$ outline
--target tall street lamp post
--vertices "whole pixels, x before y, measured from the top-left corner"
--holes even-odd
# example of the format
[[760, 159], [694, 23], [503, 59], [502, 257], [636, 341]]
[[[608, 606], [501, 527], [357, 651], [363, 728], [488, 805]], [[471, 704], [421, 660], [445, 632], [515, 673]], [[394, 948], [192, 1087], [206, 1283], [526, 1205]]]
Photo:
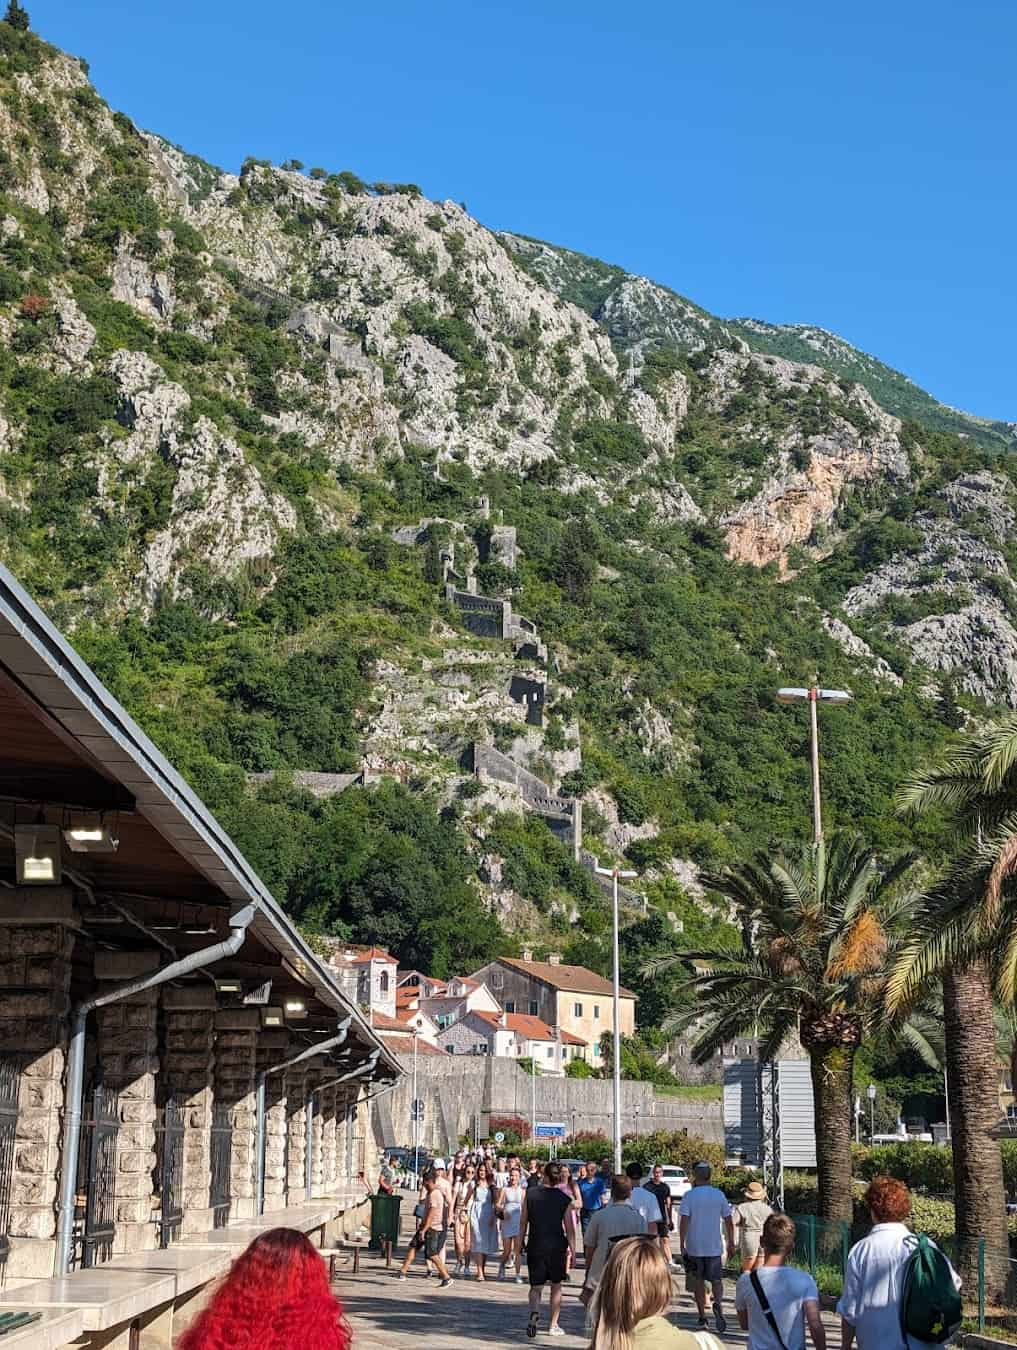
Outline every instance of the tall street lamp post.
[[870, 1110], [870, 1145], [872, 1144], [874, 1136], [874, 1104], [876, 1099], [877, 1091], [876, 1087], [874, 1083], [870, 1083], [867, 1088], [867, 1094]]
[[814, 844], [818, 846], [823, 839], [821, 804], [817, 705], [821, 702], [841, 707], [853, 699], [848, 691], [820, 688], [817, 683], [808, 688], [788, 687], [778, 689], [776, 696], [777, 702], [788, 703], [808, 702], [810, 711], [811, 766], [814, 833]]
[[635, 871], [597, 866], [595, 870], [599, 875], [612, 877], [613, 991], [613, 1119], [614, 1141], [614, 1171], [617, 1175], [622, 1169], [620, 1072], [620, 986], [619, 961], [619, 879], [633, 879], [638, 875]]

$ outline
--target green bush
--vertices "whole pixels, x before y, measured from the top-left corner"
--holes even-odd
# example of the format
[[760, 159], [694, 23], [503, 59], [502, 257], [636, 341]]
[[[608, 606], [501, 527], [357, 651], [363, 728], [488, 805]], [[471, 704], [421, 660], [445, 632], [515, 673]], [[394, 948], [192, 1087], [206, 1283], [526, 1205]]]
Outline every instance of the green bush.
[[658, 1162], [680, 1165], [690, 1172], [697, 1162], [706, 1161], [718, 1172], [723, 1171], [724, 1149], [722, 1145], [709, 1142], [698, 1136], [678, 1131], [659, 1130], [645, 1135], [626, 1134], [623, 1138], [624, 1153], [627, 1160], [639, 1162], [646, 1169]]
[[944, 1194], [953, 1190], [953, 1170], [952, 1153], [948, 1147], [918, 1141], [880, 1145], [869, 1148], [855, 1150], [854, 1172], [858, 1177], [869, 1180], [878, 1175], [889, 1175], [906, 1183], [912, 1190]]

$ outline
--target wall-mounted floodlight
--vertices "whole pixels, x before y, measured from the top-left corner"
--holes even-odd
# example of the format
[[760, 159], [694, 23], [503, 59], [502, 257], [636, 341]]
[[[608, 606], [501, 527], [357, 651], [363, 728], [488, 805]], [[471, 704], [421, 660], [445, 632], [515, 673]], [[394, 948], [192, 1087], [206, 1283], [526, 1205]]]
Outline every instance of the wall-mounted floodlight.
[[14, 826], [14, 837], [17, 880], [19, 884], [32, 885], [58, 885], [62, 879], [61, 849], [62, 833], [59, 826], [38, 823]]
[[216, 991], [221, 994], [238, 995], [242, 992], [243, 987], [242, 982], [238, 979], [234, 979], [225, 978], [215, 980]]
[[107, 853], [116, 852], [120, 841], [108, 826], [100, 822], [92, 825], [79, 824], [63, 829], [63, 837], [69, 849], [77, 853]]
[[261, 1012], [261, 1023], [264, 1028], [276, 1027], [280, 1027], [284, 1026], [284, 1019], [283, 1010], [278, 1007], [264, 1007]]
[[307, 1012], [306, 1004], [303, 1000], [295, 999], [284, 1000], [284, 1011], [287, 1017], [292, 1018], [298, 1018], [306, 1016]]

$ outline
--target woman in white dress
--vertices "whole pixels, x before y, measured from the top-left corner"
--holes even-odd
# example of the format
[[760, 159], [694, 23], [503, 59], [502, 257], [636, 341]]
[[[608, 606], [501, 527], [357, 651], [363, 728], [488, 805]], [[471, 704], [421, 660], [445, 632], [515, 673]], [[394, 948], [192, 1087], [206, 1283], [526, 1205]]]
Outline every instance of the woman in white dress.
[[515, 1166], [509, 1170], [508, 1185], [501, 1190], [498, 1210], [501, 1226], [502, 1249], [499, 1268], [499, 1278], [504, 1278], [508, 1264], [513, 1261], [515, 1268], [515, 1283], [522, 1283], [521, 1262], [522, 1235], [521, 1230], [521, 1211], [525, 1189], [521, 1183], [521, 1167]]
[[495, 1210], [498, 1199], [498, 1192], [493, 1179], [493, 1168], [485, 1161], [477, 1166], [476, 1178], [469, 1191], [467, 1200], [470, 1226], [470, 1250], [477, 1268], [477, 1280], [483, 1282], [485, 1278], [486, 1257], [499, 1255], [498, 1226]]

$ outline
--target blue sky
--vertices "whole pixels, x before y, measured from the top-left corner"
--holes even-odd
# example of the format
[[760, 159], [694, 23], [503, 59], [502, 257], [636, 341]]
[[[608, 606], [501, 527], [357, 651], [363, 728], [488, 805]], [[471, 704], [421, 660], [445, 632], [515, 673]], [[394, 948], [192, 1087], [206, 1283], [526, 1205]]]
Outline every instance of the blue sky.
[[821, 323], [909, 374], [945, 401], [989, 417], [1017, 420], [1014, 325], [1017, 306], [1014, 69], [1017, 58], [1017, 6], [1010, 1], [858, 0], [840, 6], [803, 0], [634, 0], [622, 5], [601, 0], [292, 0], [287, 5], [254, 0], [26, 0], [36, 32], [89, 61], [98, 91], [140, 124], [231, 170], [248, 154], [358, 172], [365, 178], [418, 182], [429, 196], [462, 200], [481, 221], [559, 242], [649, 275], [722, 315]]

